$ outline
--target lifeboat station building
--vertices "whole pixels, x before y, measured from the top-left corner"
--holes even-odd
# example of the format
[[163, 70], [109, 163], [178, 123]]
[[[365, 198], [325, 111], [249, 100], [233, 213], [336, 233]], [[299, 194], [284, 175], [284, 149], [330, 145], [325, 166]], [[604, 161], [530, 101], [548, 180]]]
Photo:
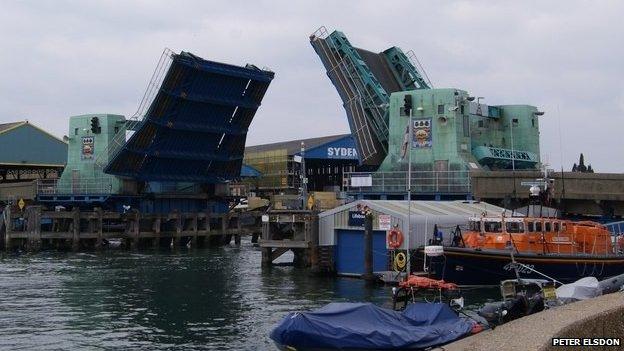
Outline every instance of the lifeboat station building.
[[[443, 234], [444, 243], [450, 243], [452, 233], [458, 225], [463, 230], [467, 229], [467, 224], [470, 217], [475, 217], [485, 212], [492, 215], [500, 215], [505, 209], [484, 202], [468, 201], [428, 201], [414, 200], [410, 202], [394, 200], [358, 200], [319, 214], [319, 251], [327, 252], [334, 259], [333, 268], [338, 275], [359, 276], [364, 273], [364, 217], [361, 211], [367, 207], [373, 212], [373, 271], [380, 272], [391, 270], [391, 256], [386, 239], [389, 228], [396, 226], [403, 233], [404, 239], [398, 250], [406, 250], [408, 246], [412, 250], [424, 245], [432, 238], [435, 225]], [[410, 224], [409, 239], [407, 239], [408, 223]]]
[[[262, 193], [298, 193], [301, 186], [302, 155], [305, 162], [309, 191], [332, 191], [337, 192], [341, 190], [344, 173], [366, 170], [358, 165], [358, 156], [352, 134], [342, 134], [331, 136], [282, 142], [261, 145], [249, 146], [245, 148], [244, 161], [245, 165], [252, 167], [260, 173], [259, 177], [247, 180], [250, 190]], [[302, 154], [302, 142], [305, 150]]]

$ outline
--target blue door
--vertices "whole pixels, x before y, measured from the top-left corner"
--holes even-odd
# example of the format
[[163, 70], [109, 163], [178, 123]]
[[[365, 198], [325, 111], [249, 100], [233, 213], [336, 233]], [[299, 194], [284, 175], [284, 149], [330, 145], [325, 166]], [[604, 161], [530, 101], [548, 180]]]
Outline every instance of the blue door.
[[[364, 274], [364, 230], [350, 230], [338, 229], [336, 235], [337, 239], [336, 252], [336, 269], [339, 274]], [[383, 271], [387, 270], [388, 256], [386, 246], [386, 233], [383, 231], [373, 231], [373, 271]]]

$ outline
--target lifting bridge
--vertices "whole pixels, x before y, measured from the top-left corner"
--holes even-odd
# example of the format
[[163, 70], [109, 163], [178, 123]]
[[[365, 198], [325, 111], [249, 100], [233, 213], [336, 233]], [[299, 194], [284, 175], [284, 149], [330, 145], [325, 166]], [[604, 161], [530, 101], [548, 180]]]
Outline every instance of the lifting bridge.
[[360, 163], [365, 165], [378, 166], [386, 157], [388, 145], [389, 96], [392, 92], [432, 88], [431, 83], [418, 62], [420, 72], [411, 61], [416, 60], [412, 51], [406, 55], [399, 47], [392, 47], [380, 53], [376, 53], [352, 46], [343, 32], [335, 31], [329, 34], [325, 27], [321, 27], [310, 36], [310, 42], [326, 69], [328, 76], [339, 93], [346, 111], [350, 128], [355, 139]]

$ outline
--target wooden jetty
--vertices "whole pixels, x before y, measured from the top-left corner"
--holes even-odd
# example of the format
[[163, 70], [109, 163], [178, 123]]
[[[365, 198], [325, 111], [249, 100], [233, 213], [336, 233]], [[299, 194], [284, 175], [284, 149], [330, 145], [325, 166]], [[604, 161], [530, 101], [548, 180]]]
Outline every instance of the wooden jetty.
[[270, 265], [278, 258], [287, 252], [292, 251], [294, 255], [293, 263], [297, 266], [308, 267], [314, 270], [319, 268], [318, 236], [318, 212], [306, 210], [270, 210], [262, 217], [262, 237], [259, 244], [262, 249], [262, 264], [265, 266]]
[[45, 210], [40, 206], [29, 206], [22, 211], [15, 207], [6, 206], [0, 219], [0, 239], [6, 251], [17, 248], [29, 251], [35, 251], [45, 248], [70, 248], [74, 250], [102, 248], [113, 239], [120, 239], [124, 247], [133, 248], [143, 247], [180, 246], [200, 247], [206, 245], [216, 245], [229, 243], [233, 237], [236, 244], [240, 244], [241, 235], [252, 235], [254, 242], [260, 234], [259, 218], [263, 214], [254, 212], [217, 214], [208, 212], [187, 213], [175, 211], [165, 214], [146, 214], [133, 211], [122, 213], [97, 209], [90, 211], [81, 211], [77, 208], [68, 211], [64, 210], [56, 211]]

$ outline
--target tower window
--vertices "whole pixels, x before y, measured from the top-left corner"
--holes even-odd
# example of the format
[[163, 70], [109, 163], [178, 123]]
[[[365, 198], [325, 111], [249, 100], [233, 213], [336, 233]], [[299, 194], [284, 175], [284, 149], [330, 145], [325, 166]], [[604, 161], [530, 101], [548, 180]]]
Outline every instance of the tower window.
[[535, 127], [535, 120], [536, 119], [532, 118], [532, 127]]
[[440, 105], [438, 105], [438, 114], [444, 114], [444, 106], [446, 105], [442, 104]]

